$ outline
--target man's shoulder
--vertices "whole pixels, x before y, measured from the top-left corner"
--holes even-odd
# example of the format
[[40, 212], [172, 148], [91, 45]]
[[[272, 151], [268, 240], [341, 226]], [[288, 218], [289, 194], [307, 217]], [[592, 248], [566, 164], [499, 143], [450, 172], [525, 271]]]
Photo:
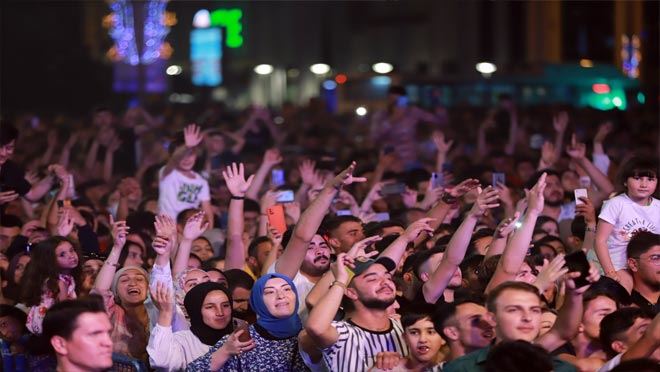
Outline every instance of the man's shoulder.
[[474, 351], [470, 353], [453, 360], [447, 363], [443, 367], [443, 372], [447, 372], [472, 371], [480, 371], [483, 369], [480, 365], [486, 360], [490, 347], [486, 347]]

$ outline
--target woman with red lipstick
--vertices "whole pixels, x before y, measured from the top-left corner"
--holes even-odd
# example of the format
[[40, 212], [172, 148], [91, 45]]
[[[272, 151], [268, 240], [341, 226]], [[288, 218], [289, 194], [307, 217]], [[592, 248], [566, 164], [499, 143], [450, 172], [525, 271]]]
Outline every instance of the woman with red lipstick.
[[24, 304], [30, 308], [27, 320], [27, 327], [33, 334], [41, 334], [43, 318], [47, 310], [57, 302], [77, 298], [76, 289], [79, 285], [81, 270], [80, 256], [73, 242], [66, 238], [59, 236], [54, 236], [38, 244], [32, 249], [31, 260], [27, 267], [23, 280], [22, 297]]

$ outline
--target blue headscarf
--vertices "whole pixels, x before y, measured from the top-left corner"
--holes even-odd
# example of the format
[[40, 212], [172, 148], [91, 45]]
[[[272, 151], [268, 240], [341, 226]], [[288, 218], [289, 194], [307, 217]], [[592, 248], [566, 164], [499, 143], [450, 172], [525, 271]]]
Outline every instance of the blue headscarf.
[[[255, 283], [251, 291], [250, 300], [250, 305], [257, 315], [257, 324], [266, 330], [273, 336], [279, 338], [285, 338], [292, 337], [298, 334], [302, 328], [302, 324], [298, 314], [298, 293], [295, 285], [289, 277], [276, 273], [271, 273], [260, 277]], [[277, 318], [270, 314], [263, 300], [264, 288], [268, 280], [273, 278], [280, 278], [286, 281], [291, 287], [296, 296], [295, 299], [295, 308], [293, 314], [286, 318]]]

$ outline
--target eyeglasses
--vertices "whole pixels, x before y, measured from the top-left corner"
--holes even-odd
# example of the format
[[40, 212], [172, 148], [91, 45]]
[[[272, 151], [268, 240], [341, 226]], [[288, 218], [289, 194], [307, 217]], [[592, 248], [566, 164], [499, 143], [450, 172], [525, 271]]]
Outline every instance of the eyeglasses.
[[647, 261], [652, 264], [656, 266], [660, 265], [660, 254], [654, 254], [643, 258], [639, 256], [637, 257], [630, 257], [636, 259], [637, 259], [641, 261], [643, 260]]

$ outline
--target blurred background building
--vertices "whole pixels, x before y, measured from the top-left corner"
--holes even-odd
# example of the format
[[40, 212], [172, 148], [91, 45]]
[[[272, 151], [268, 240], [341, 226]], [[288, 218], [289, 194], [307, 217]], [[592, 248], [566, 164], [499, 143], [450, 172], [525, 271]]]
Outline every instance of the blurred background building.
[[74, 111], [111, 100], [122, 103], [164, 99], [181, 104], [220, 100], [243, 107], [251, 102], [278, 106], [287, 101], [303, 102], [320, 95], [332, 110], [345, 110], [382, 98], [390, 84], [405, 84], [412, 101], [422, 105], [491, 104], [501, 92], [513, 95], [521, 104], [564, 103], [607, 110], [658, 101], [658, 1], [427, 1], [339, 2], [159, 1], [112, 0], [68, 2], [4, 1], [2, 6], [2, 55], [0, 100], [4, 109], [21, 109], [34, 106], [35, 101], [47, 107]]

